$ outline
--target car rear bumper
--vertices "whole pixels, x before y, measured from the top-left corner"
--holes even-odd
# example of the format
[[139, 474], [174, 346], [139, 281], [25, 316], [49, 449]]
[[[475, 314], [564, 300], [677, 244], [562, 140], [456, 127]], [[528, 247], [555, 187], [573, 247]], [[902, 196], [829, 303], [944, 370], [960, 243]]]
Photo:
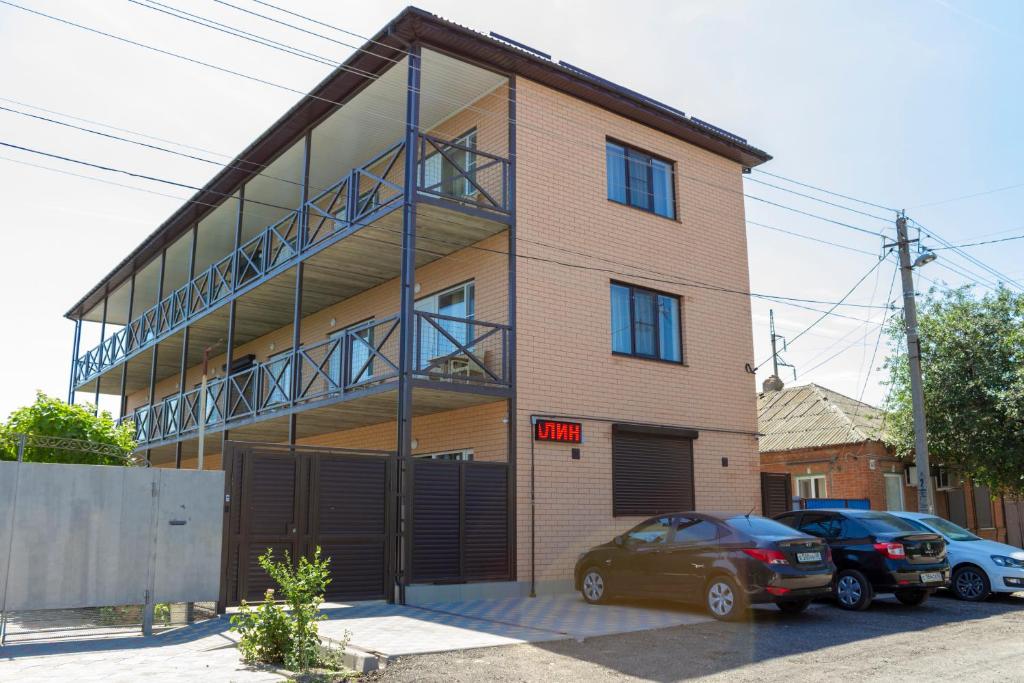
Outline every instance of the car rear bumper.
[[793, 574], [773, 572], [770, 578], [761, 585], [748, 587], [748, 595], [751, 603], [773, 603], [796, 600], [811, 599], [827, 596], [831, 593], [831, 586], [833, 575], [832, 569], [825, 569], [818, 572]]
[[[901, 567], [897, 570], [891, 571], [878, 582], [873, 585], [875, 592], [891, 592], [896, 590], [917, 589], [936, 589], [949, 587], [951, 575], [950, 567], [946, 564], [940, 565], [921, 565]], [[921, 575], [941, 573], [941, 581], [924, 581]]]

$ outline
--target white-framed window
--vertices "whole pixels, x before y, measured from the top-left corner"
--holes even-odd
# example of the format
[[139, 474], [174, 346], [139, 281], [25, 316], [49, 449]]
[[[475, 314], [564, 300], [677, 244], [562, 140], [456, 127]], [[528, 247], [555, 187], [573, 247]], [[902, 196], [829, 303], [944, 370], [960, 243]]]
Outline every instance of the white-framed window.
[[[463, 345], [468, 345], [473, 335], [471, 322], [475, 311], [475, 288], [473, 280], [419, 299], [415, 304], [415, 310], [463, 319], [468, 322], [448, 320], [435, 320], [436, 324]], [[457, 347], [427, 320], [420, 322], [418, 345], [421, 370], [434, 359], [454, 353]]]
[[428, 152], [423, 161], [423, 186], [428, 192], [459, 198], [471, 197], [477, 192], [469, 178], [475, 178], [476, 154], [465, 149], [476, 150], [476, 130], [473, 129], [455, 139], [453, 143], [461, 147], [445, 147], [445, 154], [454, 161], [455, 166], [439, 152], [429, 153], [431, 148], [428, 143]]
[[811, 475], [799, 475], [794, 478], [794, 489], [795, 495], [805, 499], [820, 498], [827, 498], [826, 476], [822, 474], [813, 474]]
[[902, 474], [898, 473], [884, 473], [886, 511], [904, 511], [904, 478]]
[[434, 453], [420, 454], [414, 455], [415, 458], [436, 460], [457, 461], [472, 461], [474, 458], [472, 449], [462, 449], [464, 450], [447, 451]]
[[[333, 381], [340, 387], [350, 384], [357, 384], [371, 379], [373, 375], [373, 363], [370, 358], [374, 335], [374, 320], [370, 319], [347, 327], [329, 335], [330, 339], [344, 337], [341, 342], [333, 349], [329, 363], [329, 373]], [[342, 367], [342, 355], [348, 359], [346, 368]]]

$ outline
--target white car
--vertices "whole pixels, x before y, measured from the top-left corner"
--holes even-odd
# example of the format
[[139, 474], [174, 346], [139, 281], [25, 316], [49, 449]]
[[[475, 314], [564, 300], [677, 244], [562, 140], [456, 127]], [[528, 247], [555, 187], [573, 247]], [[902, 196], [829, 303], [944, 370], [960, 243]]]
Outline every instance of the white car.
[[953, 571], [950, 587], [960, 599], [971, 601], [982, 601], [992, 593], [1009, 593], [1024, 591], [1024, 549], [980, 538], [969, 531], [945, 519], [929, 514], [896, 511], [889, 513], [904, 519], [926, 531], [940, 534], [946, 540], [949, 563]]

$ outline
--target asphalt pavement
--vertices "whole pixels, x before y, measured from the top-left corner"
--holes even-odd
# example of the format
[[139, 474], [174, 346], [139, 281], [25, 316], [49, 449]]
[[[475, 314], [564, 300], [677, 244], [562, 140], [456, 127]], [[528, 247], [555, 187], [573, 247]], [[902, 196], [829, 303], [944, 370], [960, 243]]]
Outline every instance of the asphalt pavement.
[[[936, 595], [920, 607], [905, 607], [890, 596], [878, 598], [866, 612], [846, 612], [826, 603], [814, 605], [802, 615], [784, 615], [773, 607], [757, 608], [750, 620], [733, 624], [714, 622], [585, 639], [528, 644], [406, 657], [394, 662], [373, 677], [380, 682], [576, 681], [637, 680], [665, 682], [697, 679], [765, 682], [778, 681], [941, 681], [1024, 681], [1024, 593], [980, 603], [966, 603], [945, 595]], [[684, 607], [659, 604], [668, 609], [687, 611]], [[651, 602], [627, 604], [654, 606]]]

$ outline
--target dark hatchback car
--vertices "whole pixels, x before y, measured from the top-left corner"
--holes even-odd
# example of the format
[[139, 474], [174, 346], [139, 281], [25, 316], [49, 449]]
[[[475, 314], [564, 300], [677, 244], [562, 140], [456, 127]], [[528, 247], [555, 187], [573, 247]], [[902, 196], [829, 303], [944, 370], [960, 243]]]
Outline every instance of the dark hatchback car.
[[875, 593], [893, 593], [900, 602], [906, 605], [920, 605], [936, 589], [949, 586], [950, 568], [947, 560], [945, 543], [939, 534], [923, 533], [907, 521], [883, 512], [845, 509], [790, 511], [774, 518], [795, 529], [828, 541], [836, 569], [832, 592], [840, 607], [851, 610], [863, 610], [869, 606]]
[[589, 603], [601, 603], [612, 597], [652, 597], [704, 604], [715, 619], [730, 620], [741, 618], [750, 603], [774, 603], [785, 612], [801, 612], [814, 598], [829, 595], [834, 570], [826, 543], [772, 520], [752, 515], [714, 515], [703, 513], [685, 512], [661, 515], [647, 520], [609, 542], [591, 549], [579, 557], [575, 569], [575, 586]]

